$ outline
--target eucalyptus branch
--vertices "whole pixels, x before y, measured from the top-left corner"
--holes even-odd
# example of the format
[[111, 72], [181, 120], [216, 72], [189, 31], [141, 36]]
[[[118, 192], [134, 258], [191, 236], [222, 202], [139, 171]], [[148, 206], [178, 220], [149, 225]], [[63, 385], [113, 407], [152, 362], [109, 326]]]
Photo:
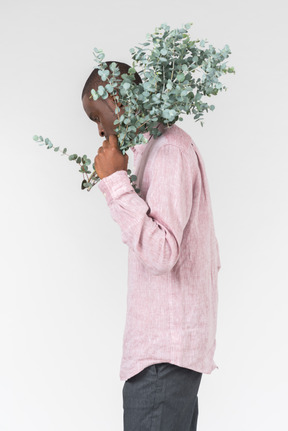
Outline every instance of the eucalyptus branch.
[[150, 123], [151, 120], [153, 119], [157, 119], [159, 117], [155, 116], [153, 117], [151, 117], [151, 119], [147, 120], [141, 124], [141, 125], [137, 127], [137, 130], [141, 129], [144, 125]]
[[[226, 67], [226, 60], [231, 53], [229, 46], [225, 45], [222, 50], [217, 50], [205, 40], [191, 40], [188, 30], [192, 27], [192, 23], [187, 23], [182, 28], [173, 30], [166, 24], [161, 24], [153, 33], [146, 36], [146, 42], [130, 49], [133, 61], [128, 73], [120, 75], [120, 70], [115, 61], [108, 66], [104, 60], [105, 56], [102, 50], [95, 48], [93, 52], [97, 65], [98, 73], [104, 85], [98, 85], [97, 89], [92, 89], [90, 98], [96, 101], [99, 98], [106, 99], [110, 94], [114, 101], [117, 118], [113, 124], [117, 125], [115, 130], [120, 148], [123, 154], [131, 147], [148, 142], [140, 131], [146, 124], [145, 131], [149, 132], [155, 137], [160, 136], [161, 132], [154, 126], [159, 123], [171, 127], [177, 120], [182, 121], [182, 114], [193, 115], [194, 121], [200, 121], [202, 127], [204, 113], [215, 109], [214, 104], [208, 105], [211, 96], [215, 96], [221, 91], [227, 89], [219, 79], [225, 73], [235, 73], [234, 67]], [[88, 177], [82, 181], [81, 187], [90, 190], [100, 180], [95, 170], [91, 173], [88, 168], [87, 156], [80, 157], [72, 153], [68, 158], [82, 164], [80, 171]], [[44, 142], [42, 137], [34, 136], [35, 140], [58, 152], [47, 137]], [[127, 170], [131, 183], [136, 191], [140, 191], [136, 184], [137, 177]], [[136, 66], [142, 82], [136, 85], [135, 78]], [[125, 112], [120, 115], [120, 103], [124, 106]], [[203, 74], [201, 79], [197, 78], [196, 72]]]
[[175, 60], [174, 53], [175, 41], [173, 41], [172, 56], [173, 59], [172, 68], [171, 78], [170, 78], [172, 82], [173, 78], [174, 70]]

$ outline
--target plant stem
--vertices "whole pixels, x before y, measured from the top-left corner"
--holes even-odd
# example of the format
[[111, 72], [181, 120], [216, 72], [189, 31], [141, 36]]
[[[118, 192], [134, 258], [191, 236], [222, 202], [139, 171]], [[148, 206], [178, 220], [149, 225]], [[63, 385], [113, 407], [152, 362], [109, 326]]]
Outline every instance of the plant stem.
[[173, 41], [173, 52], [172, 54], [173, 58], [172, 69], [171, 78], [170, 78], [172, 82], [174, 71], [175, 60], [174, 55], [175, 41]]
[[144, 124], [148, 123], [149, 120], [150, 122], [153, 118], [157, 118], [157, 116], [155, 116], [150, 119], [141, 124], [139, 127], [137, 127], [136, 131], [141, 128]]
[[[126, 127], [125, 135], [124, 136], [122, 142], [124, 142], [126, 136], [128, 131], [129, 124], [127, 124]], [[130, 117], [131, 109], [131, 105], [132, 104], [128, 105], [129, 110], [128, 117]], [[121, 147], [121, 144], [119, 144], [119, 147]]]

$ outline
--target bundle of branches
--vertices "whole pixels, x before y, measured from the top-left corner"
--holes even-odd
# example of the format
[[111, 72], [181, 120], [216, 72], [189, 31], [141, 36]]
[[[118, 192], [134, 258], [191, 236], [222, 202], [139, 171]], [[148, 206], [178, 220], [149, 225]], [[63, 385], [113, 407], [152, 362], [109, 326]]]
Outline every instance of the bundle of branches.
[[[110, 93], [115, 103], [115, 113], [117, 117], [114, 123], [120, 151], [124, 154], [130, 147], [147, 142], [143, 134], [147, 132], [157, 138], [161, 133], [157, 126], [160, 122], [169, 127], [177, 121], [183, 121], [183, 114], [192, 115], [195, 121], [203, 124], [204, 113], [215, 109], [214, 105], [208, 103], [209, 97], [217, 95], [219, 91], [227, 90], [226, 86], [221, 83], [219, 79], [225, 73], [235, 73], [234, 67], [227, 67], [227, 59], [231, 53], [229, 46], [225, 45], [223, 49], [218, 50], [206, 40], [192, 40], [188, 31], [193, 23], [187, 23], [182, 28], [171, 30], [167, 24], [163, 24], [155, 29], [154, 33], [146, 35], [146, 41], [131, 49], [132, 59], [132, 65], [127, 74], [121, 74], [117, 65], [114, 61], [108, 66], [104, 60], [105, 56], [103, 50], [95, 48], [93, 52], [97, 66], [103, 85], [99, 85], [97, 89], [92, 89], [90, 98], [95, 100], [99, 98], [106, 99]], [[74, 153], [68, 158], [82, 164], [80, 171], [87, 176], [82, 182], [82, 188], [89, 190], [100, 180], [95, 170], [88, 176], [91, 160], [85, 155], [81, 157]], [[34, 139], [41, 142], [49, 148], [53, 147], [50, 140], [35, 135]], [[135, 84], [135, 72], [141, 76], [142, 83]], [[136, 177], [128, 170], [131, 182], [134, 188]], [[119, 105], [123, 105], [126, 109], [121, 116]], [[53, 151], [58, 151], [60, 147], [56, 147]]]

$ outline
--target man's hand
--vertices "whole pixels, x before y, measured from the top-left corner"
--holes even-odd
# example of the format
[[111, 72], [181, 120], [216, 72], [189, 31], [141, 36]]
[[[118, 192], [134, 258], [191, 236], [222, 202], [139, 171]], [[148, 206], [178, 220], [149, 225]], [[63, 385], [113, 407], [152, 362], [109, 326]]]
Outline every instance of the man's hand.
[[127, 170], [128, 160], [128, 154], [123, 155], [121, 151], [119, 150], [117, 136], [115, 135], [110, 135], [108, 139], [103, 142], [102, 147], [98, 148], [98, 153], [94, 160], [94, 166], [98, 176], [101, 179], [112, 174], [113, 173], [120, 170]]

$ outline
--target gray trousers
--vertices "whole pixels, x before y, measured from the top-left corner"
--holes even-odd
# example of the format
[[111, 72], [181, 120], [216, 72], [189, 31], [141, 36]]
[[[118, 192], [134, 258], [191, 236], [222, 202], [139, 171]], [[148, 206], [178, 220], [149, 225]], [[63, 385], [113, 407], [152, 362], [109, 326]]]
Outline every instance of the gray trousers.
[[202, 373], [168, 363], [159, 363], [147, 367], [139, 373], [124, 382], [122, 393], [123, 399], [123, 415], [124, 431], [196, 431], [197, 427], [198, 411], [198, 391], [202, 376]]

